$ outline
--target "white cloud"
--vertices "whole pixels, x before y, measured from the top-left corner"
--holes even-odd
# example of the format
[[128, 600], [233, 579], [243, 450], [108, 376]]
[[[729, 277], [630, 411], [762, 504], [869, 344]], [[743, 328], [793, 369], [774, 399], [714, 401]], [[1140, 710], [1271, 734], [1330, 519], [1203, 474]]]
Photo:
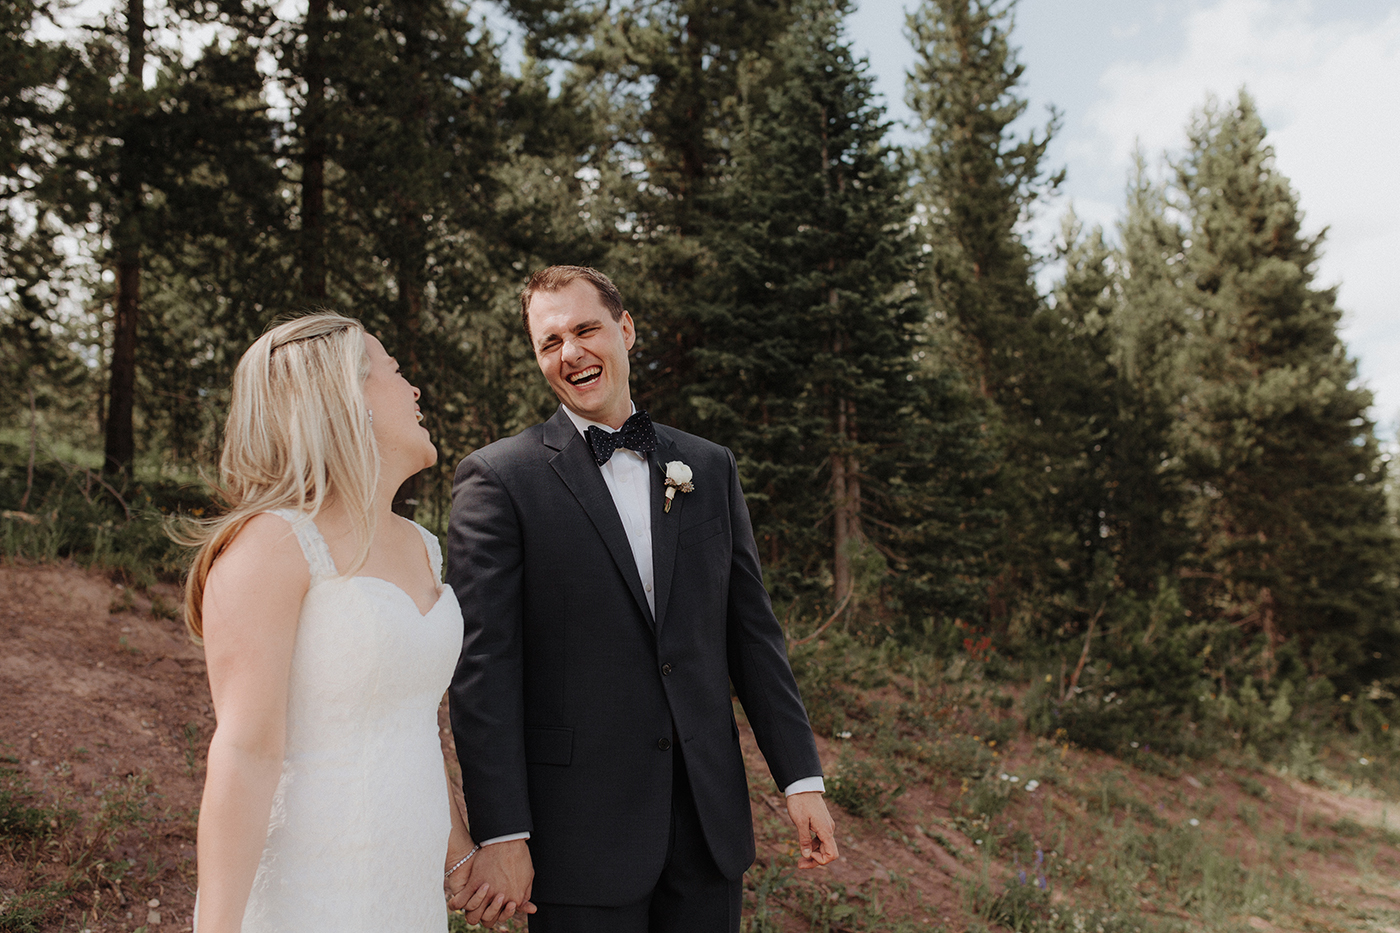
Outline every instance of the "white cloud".
[[1400, 11], [1392, 11], [1381, 21], [1348, 19], [1336, 6], [1286, 0], [1220, 0], [1187, 13], [1184, 42], [1170, 54], [1150, 61], [1118, 61], [1100, 79], [1101, 98], [1087, 111], [1082, 132], [1065, 145], [1069, 162], [1124, 177], [1137, 144], [1150, 156], [1182, 150], [1186, 123], [1211, 94], [1228, 101], [1244, 86], [1255, 99], [1270, 133], [1280, 170], [1292, 180], [1311, 232], [1329, 227], [1326, 254], [1318, 269], [1321, 284], [1341, 284], [1340, 303], [1347, 312], [1343, 333], [1353, 354], [1360, 359], [1363, 380], [1377, 393], [1375, 418], [1389, 424], [1400, 414], [1400, 304], [1391, 280], [1400, 263], [1400, 179], [1395, 160], [1400, 147]]

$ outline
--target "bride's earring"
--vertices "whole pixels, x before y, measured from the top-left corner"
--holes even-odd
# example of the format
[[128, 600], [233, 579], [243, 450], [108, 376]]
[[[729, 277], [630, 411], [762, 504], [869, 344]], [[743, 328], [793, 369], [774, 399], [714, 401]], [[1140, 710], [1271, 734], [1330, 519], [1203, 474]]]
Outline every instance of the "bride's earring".
[[373, 414], [372, 409], [367, 409], [368, 415], [368, 420], [370, 425], [372, 426], [373, 420]]

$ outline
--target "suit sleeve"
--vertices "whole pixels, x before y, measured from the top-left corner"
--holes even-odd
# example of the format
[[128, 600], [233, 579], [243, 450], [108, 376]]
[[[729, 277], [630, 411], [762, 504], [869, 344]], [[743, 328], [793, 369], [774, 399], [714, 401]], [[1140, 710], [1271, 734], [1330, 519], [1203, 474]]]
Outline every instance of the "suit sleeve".
[[473, 837], [480, 840], [533, 831], [528, 800], [524, 742], [522, 642], [522, 599], [523, 547], [518, 515], [507, 490], [490, 465], [474, 453], [460, 464], [455, 477], [449, 530], [447, 579], [459, 599], [464, 621], [464, 642], [449, 692], [451, 718]]
[[732, 535], [732, 549], [728, 599], [727, 645], [730, 677], [779, 791], [798, 780], [822, 775], [821, 765], [809, 721], [786, 654], [786, 642], [763, 582], [750, 516], [741, 491], [734, 455], [726, 449], [729, 469], [729, 507]]

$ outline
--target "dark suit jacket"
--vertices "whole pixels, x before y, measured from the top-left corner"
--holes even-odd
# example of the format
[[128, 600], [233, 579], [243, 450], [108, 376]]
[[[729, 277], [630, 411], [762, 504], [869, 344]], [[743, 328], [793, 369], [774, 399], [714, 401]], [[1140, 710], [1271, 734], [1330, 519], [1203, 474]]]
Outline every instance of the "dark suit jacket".
[[[754, 859], [751, 813], [730, 690], [731, 681], [778, 786], [821, 773], [812, 733], [786, 658], [784, 639], [764, 587], [749, 517], [730, 450], [685, 433], [657, 425], [658, 450], [650, 455], [656, 617], [650, 612], [621, 519], [587, 443], [561, 408], [550, 421], [470, 454], [456, 469], [447, 574], [463, 608], [466, 636], [449, 699], [473, 835], [479, 840], [528, 830], [535, 873], [535, 901], [616, 906], [646, 897], [662, 871], [669, 835], [672, 774], [678, 740], [707, 841], [721, 872], [737, 879]], [[677, 459], [693, 468], [695, 491], [676, 494], [669, 513], [663, 511], [665, 463]]]

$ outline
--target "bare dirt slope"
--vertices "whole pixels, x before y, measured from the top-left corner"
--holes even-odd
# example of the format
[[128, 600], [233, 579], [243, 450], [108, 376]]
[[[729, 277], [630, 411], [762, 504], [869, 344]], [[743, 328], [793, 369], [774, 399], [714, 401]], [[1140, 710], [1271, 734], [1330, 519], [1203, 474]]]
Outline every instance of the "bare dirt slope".
[[104, 576], [65, 565], [47, 566], [0, 563], [0, 752], [10, 787], [29, 787], [18, 799], [50, 813], [51, 832], [25, 835], [0, 850], [0, 898], [28, 895], [24, 914], [40, 929], [81, 929], [188, 928], [193, 904], [194, 819], [200, 791], [204, 750], [213, 725], [202, 654], [187, 638], [174, 610], [179, 596], [171, 586], [140, 594]]
[[[796, 872], [791, 827], [746, 725], [741, 731], [749, 768], [760, 857], [747, 878], [746, 930], [965, 930], [1015, 924], [1024, 929], [1113, 929], [1364, 930], [1400, 933], [1400, 805], [1370, 793], [1298, 783], [1264, 770], [1231, 770], [1203, 762], [1151, 775], [1111, 758], [1019, 734], [1000, 744], [960, 733], [955, 703], [894, 685], [867, 702], [941, 709], [922, 733], [897, 735], [875, 721], [854, 724], [849, 740], [818, 740], [829, 769], [863, 776], [865, 791], [904, 789], [880, 814], [863, 818], [837, 810], [843, 858], [824, 872]], [[190, 929], [195, 879], [193, 846], [204, 755], [213, 724], [201, 652], [185, 636], [171, 585], [139, 593], [106, 575], [72, 566], [0, 563], [0, 931], [177, 931]], [[932, 750], [957, 741], [985, 764], [982, 777], [959, 776]]]

